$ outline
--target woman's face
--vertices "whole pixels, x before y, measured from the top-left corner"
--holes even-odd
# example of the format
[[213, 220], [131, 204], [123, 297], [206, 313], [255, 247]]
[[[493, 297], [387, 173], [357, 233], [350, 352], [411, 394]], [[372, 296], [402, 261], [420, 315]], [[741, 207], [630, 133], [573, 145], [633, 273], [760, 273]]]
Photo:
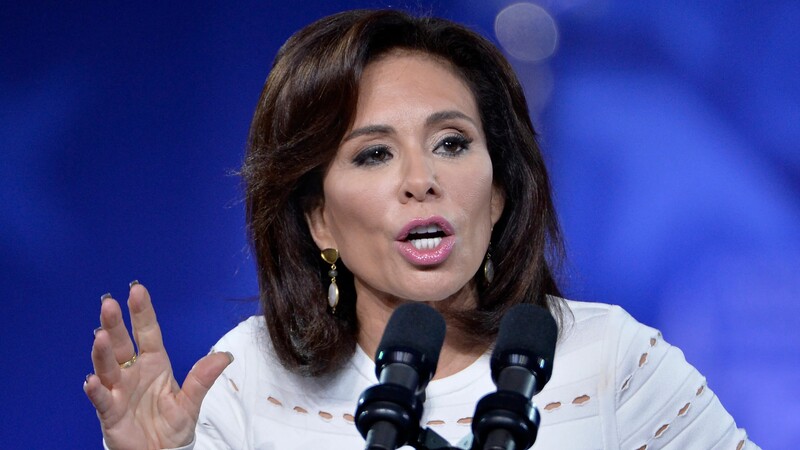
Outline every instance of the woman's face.
[[360, 83], [356, 114], [353, 125], [346, 133], [323, 181], [324, 204], [307, 215], [313, 237], [320, 248], [338, 248], [342, 263], [354, 274], [359, 304], [370, 299], [387, 300], [438, 301], [454, 297], [474, 303], [468, 284], [483, 262], [493, 226], [501, 215], [504, 202], [503, 194], [493, 185], [492, 166], [476, 102], [472, 92], [450, 66], [432, 56], [417, 52], [395, 51], [367, 65]]

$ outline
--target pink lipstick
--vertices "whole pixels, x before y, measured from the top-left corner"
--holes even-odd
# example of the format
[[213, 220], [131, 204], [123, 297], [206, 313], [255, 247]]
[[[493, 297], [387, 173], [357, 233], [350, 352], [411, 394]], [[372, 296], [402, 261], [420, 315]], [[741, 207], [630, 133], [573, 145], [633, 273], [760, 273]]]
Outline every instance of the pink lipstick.
[[440, 216], [433, 216], [426, 219], [419, 218], [411, 221], [405, 225], [397, 235], [395, 244], [402, 256], [412, 264], [423, 266], [442, 264], [449, 256], [455, 243], [455, 239], [453, 227], [447, 220]]

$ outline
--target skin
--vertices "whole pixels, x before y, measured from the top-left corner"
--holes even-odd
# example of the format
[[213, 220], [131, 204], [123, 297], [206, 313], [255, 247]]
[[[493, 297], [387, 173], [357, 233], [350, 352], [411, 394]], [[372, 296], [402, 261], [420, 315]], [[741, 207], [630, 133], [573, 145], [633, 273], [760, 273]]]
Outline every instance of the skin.
[[[360, 325], [359, 344], [369, 355], [373, 355], [391, 313], [402, 302], [423, 301], [438, 309], [465, 309], [475, 307], [477, 294], [472, 278], [483, 262], [489, 243], [492, 228], [502, 213], [505, 198], [492, 181], [492, 165], [475, 98], [468, 86], [445, 61], [419, 52], [394, 51], [367, 66], [361, 78], [356, 116], [323, 180], [324, 202], [307, 216], [312, 235], [319, 248], [338, 248], [342, 262], [354, 273], [357, 296], [356, 309]], [[454, 227], [455, 244], [447, 259], [436, 265], [415, 264], [404, 258], [397, 248], [397, 235], [410, 220], [440, 215]], [[440, 378], [457, 372], [472, 363], [486, 349], [463, 347], [457, 332], [449, 327], [436, 375]]]
[[105, 442], [111, 449], [154, 449], [179, 447], [192, 442], [202, 400], [216, 379], [234, 358], [228, 353], [216, 353], [205, 356], [196, 363], [181, 387], [175, 379], [161, 336], [161, 332], [149, 294], [143, 285], [136, 284], [131, 287], [128, 302], [135, 342], [139, 350], [138, 358], [132, 366], [123, 369], [119, 366], [133, 355], [133, 342], [123, 321], [119, 303], [113, 298], [103, 299], [100, 313], [101, 329], [96, 331], [92, 352], [94, 373], [87, 377], [83, 387], [86, 394], [96, 408]]
[[[482, 262], [489, 243], [492, 227], [502, 213], [505, 198], [492, 182], [492, 168], [476, 102], [469, 88], [446, 63], [421, 53], [393, 52], [367, 66], [361, 80], [356, 119], [325, 176], [323, 205], [306, 216], [314, 239], [319, 248], [338, 248], [343, 263], [354, 273], [358, 298], [357, 313], [360, 323], [359, 344], [369, 355], [374, 353], [389, 317], [399, 303], [422, 300], [441, 310], [474, 307], [478, 295], [472, 279]], [[198, 360], [181, 386], [174, 377], [150, 296], [144, 285], [134, 284], [129, 291], [128, 306], [131, 317], [133, 341], [124, 323], [120, 305], [114, 298], [103, 299], [100, 316], [101, 328], [96, 331], [92, 351], [94, 373], [87, 376], [83, 389], [96, 409], [106, 444], [112, 449], [152, 449], [180, 447], [192, 442], [202, 400], [219, 375], [234, 359], [229, 353], [213, 353]], [[454, 227], [455, 244], [448, 258], [435, 265], [419, 265], [402, 258], [396, 247], [397, 234], [410, 220], [441, 215]], [[486, 350], [458, 345], [465, 340], [449, 327], [438, 365], [436, 379], [456, 373], [470, 364]], [[134, 342], [139, 351], [138, 360], [128, 368], [119, 367], [134, 355]]]

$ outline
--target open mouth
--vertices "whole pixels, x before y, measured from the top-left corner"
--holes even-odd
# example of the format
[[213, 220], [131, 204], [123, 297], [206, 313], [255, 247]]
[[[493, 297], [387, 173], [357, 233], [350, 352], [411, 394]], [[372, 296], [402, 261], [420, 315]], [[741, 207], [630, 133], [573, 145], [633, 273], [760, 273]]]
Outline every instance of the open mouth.
[[431, 250], [437, 247], [447, 235], [440, 225], [436, 224], [429, 224], [415, 227], [411, 229], [405, 239], [409, 242], [418, 250]]

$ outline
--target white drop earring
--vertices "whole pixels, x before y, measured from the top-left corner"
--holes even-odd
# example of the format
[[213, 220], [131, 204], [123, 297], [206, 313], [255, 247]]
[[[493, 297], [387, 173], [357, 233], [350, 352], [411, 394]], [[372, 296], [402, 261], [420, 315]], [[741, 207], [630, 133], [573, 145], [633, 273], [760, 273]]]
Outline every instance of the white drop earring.
[[328, 288], [327, 298], [329, 306], [330, 306], [333, 314], [335, 314], [337, 305], [339, 300], [339, 291], [338, 286], [336, 283], [336, 278], [338, 274], [337, 268], [335, 264], [339, 257], [338, 250], [333, 248], [327, 248], [321, 251], [321, 258], [327, 263], [331, 265], [327, 275], [330, 277], [330, 284]]

